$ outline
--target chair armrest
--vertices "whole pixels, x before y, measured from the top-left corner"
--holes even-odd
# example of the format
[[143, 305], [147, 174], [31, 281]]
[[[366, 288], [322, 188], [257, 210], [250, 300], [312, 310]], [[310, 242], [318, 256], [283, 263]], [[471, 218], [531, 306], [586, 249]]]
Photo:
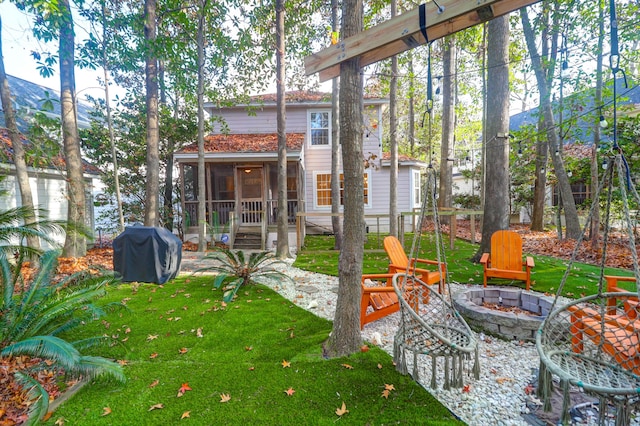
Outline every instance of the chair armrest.
[[385, 293], [383, 292], [395, 293], [395, 291], [394, 287], [390, 286], [383, 286], [369, 287], [362, 285], [362, 290], [363, 294], [376, 293]]
[[420, 263], [432, 265], [437, 265], [441, 262], [439, 262], [435, 260], [422, 259], [418, 258], [415, 258], [411, 259], [412, 264], [415, 263]]
[[529, 256], [526, 256], [526, 267], [529, 268], [533, 268], [535, 265], [533, 257]]
[[482, 264], [488, 265], [490, 261], [490, 254], [488, 253], [483, 253], [481, 257], [480, 262]]

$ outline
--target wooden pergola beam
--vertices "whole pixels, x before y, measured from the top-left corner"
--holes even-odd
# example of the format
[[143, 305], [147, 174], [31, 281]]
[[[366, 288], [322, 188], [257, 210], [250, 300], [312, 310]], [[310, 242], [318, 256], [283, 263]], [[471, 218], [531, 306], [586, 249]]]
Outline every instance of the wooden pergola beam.
[[343, 61], [356, 57], [360, 57], [360, 65], [363, 67], [426, 43], [421, 26], [421, 7], [424, 12], [424, 27], [429, 41], [434, 40], [506, 14], [541, 0], [439, 0], [440, 10], [433, 1], [426, 3], [415, 9], [393, 18], [354, 36], [350, 37], [305, 58], [305, 71], [307, 75], [319, 73], [320, 82], [339, 76], [339, 64]]

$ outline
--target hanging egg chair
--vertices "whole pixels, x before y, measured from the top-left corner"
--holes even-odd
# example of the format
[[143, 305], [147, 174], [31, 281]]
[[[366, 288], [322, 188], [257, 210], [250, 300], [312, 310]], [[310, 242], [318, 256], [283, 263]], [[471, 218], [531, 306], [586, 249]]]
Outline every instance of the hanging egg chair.
[[[407, 351], [412, 357], [412, 377], [420, 383], [418, 361], [420, 356], [431, 357], [431, 372], [430, 387], [437, 388], [437, 377], [443, 377], [443, 388], [462, 387], [465, 370], [470, 370], [475, 378], [479, 379], [478, 345], [473, 333], [463, 318], [454, 307], [451, 300], [451, 292], [448, 287], [448, 271], [445, 275], [444, 291], [440, 293], [437, 285], [431, 286], [426, 284], [408, 268], [406, 272], [394, 275], [392, 282], [400, 304], [401, 321], [394, 338], [394, 359], [398, 371], [404, 374], [408, 373]], [[431, 205], [431, 214], [435, 227], [435, 241], [438, 264], [446, 263], [435, 196], [436, 190], [435, 171], [430, 167], [423, 193], [423, 201], [416, 232], [414, 234], [410, 258], [415, 258], [420, 251], [421, 235], [424, 220], [427, 215], [427, 205]], [[473, 361], [472, 368], [465, 368], [466, 361]], [[443, 370], [438, 374], [439, 363]]]

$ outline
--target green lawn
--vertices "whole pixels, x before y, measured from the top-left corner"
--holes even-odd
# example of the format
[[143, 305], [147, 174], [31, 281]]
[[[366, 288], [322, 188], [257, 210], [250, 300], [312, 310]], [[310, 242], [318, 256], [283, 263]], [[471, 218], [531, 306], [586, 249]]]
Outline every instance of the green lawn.
[[[302, 309], [265, 287], [259, 286], [242, 289], [237, 301], [224, 306], [221, 291], [212, 289], [211, 278], [183, 276], [163, 286], [124, 284], [109, 290], [108, 299], [126, 301], [130, 312], [109, 315], [105, 320], [87, 326], [87, 334], [92, 329], [112, 336], [121, 343], [95, 353], [125, 361], [126, 384], [99, 381], [84, 387], [53, 414], [47, 424], [52, 424], [64, 417], [64, 425], [131, 425], [190, 424], [208, 425], [287, 424], [317, 425], [348, 424], [419, 424], [442, 425], [462, 424], [436, 400], [409, 377], [397, 373], [388, 354], [377, 348], [345, 358], [326, 360], [321, 355], [321, 346], [331, 330], [331, 323]], [[344, 403], [349, 411], [340, 418], [335, 411]], [[179, 396], [179, 390], [185, 382], [192, 389]], [[386, 385], [394, 385], [387, 398], [382, 397]], [[286, 392], [289, 388], [295, 392], [289, 396]], [[229, 402], [220, 402], [228, 394]]]
[[[444, 236], [446, 245], [444, 254], [449, 272], [450, 281], [465, 284], [483, 284], [483, 269], [481, 264], [469, 261], [479, 248], [479, 244], [474, 244], [457, 239], [453, 250], [449, 249], [448, 236]], [[339, 253], [333, 249], [333, 236], [306, 236], [304, 249], [297, 256], [294, 265], [300, 268], [330, 275], [337, 275]], [[545, 293], [556, 294], [559, 285], [567, 269], [568, 261], [548, 256], [533, 255], [536, 265], [532, 272], [532, 283], [531, 290]], [[584, 294], [592, 294], [597, 292], [600, 267], [581, 263], [574, 263], [563, 289], [563, 295], [570, 297], [579, 297]], [[386, 271], [388, 258], [383, 250], [378, 249], [378, 236], [369, 234], [365, 249], [363, 273], [378, 273]], [[422, 236], [421, 250], [417, 258], [437, 259], [433, 235], [426, 234]], [[524, 288], [524, 282], [505, 280], [491, 280], [490, 283], [496, 285], [510, 285]], [[615, 275], [632, 275], [631, 271], [606, 267], [605, 273]], [[405, 236], [405, 250], [409, 253], [413, 238], [412, 233]], [[635, 290], [635, 283], [621, 283], [622, 286]]]

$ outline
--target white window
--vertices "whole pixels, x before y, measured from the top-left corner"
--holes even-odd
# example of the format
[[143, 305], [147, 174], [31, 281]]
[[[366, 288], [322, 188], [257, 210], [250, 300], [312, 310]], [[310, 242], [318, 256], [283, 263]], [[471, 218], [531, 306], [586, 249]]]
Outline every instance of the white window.
[[413, 207], [420, 207], [422, 202], [421, 195], [422, 192], [420, 171], [417, 170], [412, 171], [413, 176], [412, 180], [413, 190]]
[[[316, 207], [323, 208], [331, 207], [331, 173], [317, 173], [314, 175], [315, 185], [315, 195]], [[365, 206], [370, 207], [369, 187], [370, 177], [369, 171], [366, 171], [364, 175], [364, 202]], [[344, 205], [344, 178], [342, 172], [340, 175], [340, 205]]]
[[308, 116], [309, 118], [309, 125], [310, 145], [315, 147], [326, 146], [331, 146], [331, 116], [330, 111], [310, 111]]

